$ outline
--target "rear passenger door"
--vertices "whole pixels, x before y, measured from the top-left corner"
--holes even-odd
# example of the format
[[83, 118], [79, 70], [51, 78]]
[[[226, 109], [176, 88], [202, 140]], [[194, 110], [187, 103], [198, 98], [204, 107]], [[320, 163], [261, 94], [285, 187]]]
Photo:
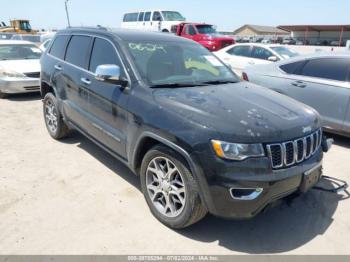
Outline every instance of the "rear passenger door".
[[114, 45], [106, 39], [96, 37], [94, 41], [91, 53], [88, 72], [85, 73], [85, 77], [91, 82], [89, 85], [89, 115], [91, 124], [90, 133], [94, 138], [122, 157], [126, 158], [126, 153], [125, 149], [126, 141], [126, 129], [127, 115], [126, 106], [128, 97], [121, 86], [96, 80], [94, 76], [97, 66], [107, 64], [114, 64], [119, 66], [121, 70], [121, 76], [126, 78], [126, 74], [120, 58]]
[[251, 46], [249, 45], [237, 45], [239, 46], [235, 46], [230, 49], [226, 51], [228, 55], [223, 58], [224, 61], [230, 65], [237, 75], [241, 76], [242, 74], [243, 69], [248, 65], [249, 65], [249, 61], [252, 59], [250, 58], [251, 52]]
[[65, 95], [63, 108], [64, 112], [68, 119], [80, 128], [84, 130], [89, 129], [88, 112], [89, 108], [88, 95], [88, 85], [84, 79], [88, 64], [89, 53], [92, 42], [92, 37], [77, 35], [72, 35], [68, 44], [65, 56], [65, 63], [61, 65]]
[[[344, 129], [344, 124], [349, 104], [350, 96], [350, 86], [348, 81], [350, 66], [350, 59], [333, 57], [329, 57], [325, 58], [319, 58], [307, 60], [298, 68], [297, 68], [293, 74], [289, 76], [286, 94], [316, 109], [322, 116], [324, 126], [335, 129], [340, 130]], [[281, 68], [283, 71], [283, 66]]]

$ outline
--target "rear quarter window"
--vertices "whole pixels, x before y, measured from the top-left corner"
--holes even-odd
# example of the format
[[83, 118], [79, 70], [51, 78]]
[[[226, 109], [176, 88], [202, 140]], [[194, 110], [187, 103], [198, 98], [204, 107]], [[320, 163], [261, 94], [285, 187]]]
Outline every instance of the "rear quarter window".
[[288, 63], [280, 66], [280, 68], [281, 70], [288, 74], [297, 74], [300, 69], [305, 63], [305, 61], [296, 61], [298, 62]]
[[69, 37], [68, 35], [60, 35], [55, 38], [53, 43], [50, 49], [49, 54], [63, 60], [64, 58], [65, 53], [66, 45], [68, 41]]

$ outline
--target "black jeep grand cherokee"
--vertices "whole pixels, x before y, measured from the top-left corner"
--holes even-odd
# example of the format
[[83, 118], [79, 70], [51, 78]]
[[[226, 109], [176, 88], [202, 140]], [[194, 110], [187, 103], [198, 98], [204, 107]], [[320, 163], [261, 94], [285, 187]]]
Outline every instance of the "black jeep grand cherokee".
[[327, 144], [321, 132], [319, 115], [313, 109], [282, 95], [261, 87], [239, 80], [234, 73], [205, 48], [194, 42], [168, 34], [125, 31], [113, 31], [102, 28], [71, 28], [57, 33], [50, 46], [42, 57], [41, 88], [45, 121], [48, 131], [53, 138], [58, 139], [65, 137], [70, 129], [76, 129], [127, 165], [140, 177], [143, 193], [152, 213], [165, 225], [175, 228], [184, 228], [203, 218], [208, 211], [217, 216], [232, 218], [246, 218], [254, 216], [271, 202], [295, 192], [304, 192], [318, 181], [321, 175], [322, 145], [327, 151]]

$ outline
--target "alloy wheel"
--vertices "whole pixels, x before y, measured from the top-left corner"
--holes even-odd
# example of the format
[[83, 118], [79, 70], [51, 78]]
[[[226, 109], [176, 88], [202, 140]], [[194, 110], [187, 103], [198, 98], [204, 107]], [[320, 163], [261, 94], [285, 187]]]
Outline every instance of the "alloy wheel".
[[156, 157], [149, 162], [146, 172], [146, 185], [148, 193], [152, 203], [161, 214], [168, 217], [175, 217], [179, 215], [185, 207], [186, 199], [186, 190], [183, 178], [179, 170], [173, 162], [169, 159], [165, 157]]
[[57, 112], [54, 104], [51, 100], [47, 100], [45, 106], [45, 117], [46, 123], [49, 129], [52, 133], [55, 133], [57, 129], [58, 121]]

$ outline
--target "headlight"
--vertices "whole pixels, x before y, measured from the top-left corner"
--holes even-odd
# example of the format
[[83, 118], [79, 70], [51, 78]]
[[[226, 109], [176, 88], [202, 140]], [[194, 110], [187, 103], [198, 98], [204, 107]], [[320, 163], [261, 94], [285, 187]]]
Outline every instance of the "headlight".
[[9, 70], [0, 69], [0, 77], [9, 77], [18, 78], [22, 78], [27, 77], [24, 74], [17, 72]]
[[260, 157], [265, 155], [264, 150], [262, 144], [247, 144], [229, 143], [216, 140], [211, 140], [212, 145], [217, 156], [221, 158], [235, 160], [243, 160], [247, 158], [254, 157]]

